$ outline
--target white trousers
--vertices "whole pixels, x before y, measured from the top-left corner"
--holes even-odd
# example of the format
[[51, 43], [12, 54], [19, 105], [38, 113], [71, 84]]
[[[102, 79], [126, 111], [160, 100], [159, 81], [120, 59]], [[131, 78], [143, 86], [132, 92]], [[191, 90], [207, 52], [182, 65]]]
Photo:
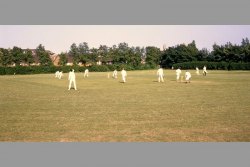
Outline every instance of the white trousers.
[[126, 82], [126, 76], [122, 76], [123, 83], [124, 82]]
[[176, 80], [179, 80], [180, 79], [180, 75], [177, 75], [176, 78]]
[[159, 75], [158, 78], [158, 82], [164, 82], [163, 76], [161, 75]]
[[69, 88], [68, 89], [70, 90], [72, 86], [72, 82], [75, 90], [76, 90], [76, 84], [75, 80], [70, 80], [69, 83]]
[[189, 81], [191, 77], [186, 77], [186, 81]]
[[84, 75], [84, 78], [89, 76], [88, 75], [86, 72]]

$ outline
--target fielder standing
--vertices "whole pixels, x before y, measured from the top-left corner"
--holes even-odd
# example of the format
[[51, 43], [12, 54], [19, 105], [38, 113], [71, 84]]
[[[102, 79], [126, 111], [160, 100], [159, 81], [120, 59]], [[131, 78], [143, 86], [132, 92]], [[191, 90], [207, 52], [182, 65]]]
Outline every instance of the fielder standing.
[[87, 69], [85, 69], [84, 76], [84, 78], [89, 76], [88, 73], [89, 75], [89, 70]]
[[186, 71], [185, 76], [186, 83], [188, 83], [189, 82], [190, 84], [191, 74], [189, 71]]
[[74, 89], [77, 90], [76, 85], [75, 76], [74, 69], [73, 69], [71, 70], [70, 70], [68, 79], [69, 81], [69, 85], [68, 90], [70, 90], [72, 86], [72, 82], [73, 83]]
[[206, 67], [205, 65], [203, 68], [203, 76], [206, 76], [207, 72]]
[[199, 75], [200, 75], [199, 70], [198, 66], [197, 68], [196, 66], [196, 74]]
[[124, 67], [121, 72], [123, 83], [127, 82], [126, 81], [127, 73], [124, 69]]
[[117, 70], [115, 69], [112, 75], [113, 78], [117, 79]]
[[176, 81], [178, 82], [180, 78], [181, 73], [180, 66], [176, 71]]
[[163, 69], [161, 68], [160, 68], [157, 70], [158, 82], [164, 82], [163, 76], [164, 77]]

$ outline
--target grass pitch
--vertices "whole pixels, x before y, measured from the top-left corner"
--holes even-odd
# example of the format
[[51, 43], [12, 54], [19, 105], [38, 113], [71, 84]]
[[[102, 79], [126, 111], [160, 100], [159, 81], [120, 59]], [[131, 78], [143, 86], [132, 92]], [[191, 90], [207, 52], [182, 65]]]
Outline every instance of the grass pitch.
[[108, 78], [108, 72], [98, 73], [90, 72], [89, 78], [84, 78], [82, 73], [76, 73], [77, 91], [73, 90], [68, 91], [68, 74], [65, 73], [61, 80], [55, 78], [53, 74], [30, 75], [0, 76], [0, 141], [51, 142], [49, 141], [70, 142], [80, 141], [125, 142], [142, 142], [203, 141], [250, 141], [250, 71], [210, 71], [206, 77], [196, 75], [195, 71], [191, 71], [192, 79], [190, 84], [178, 83], [175, 80], [175, 71], [171, 70], [164, 70], [165, 76], [165, 83], [157, 83], [156, 70], [149, 71], [128, 71], [127, 83], [121, 83], [120, 71], [117, 79]]

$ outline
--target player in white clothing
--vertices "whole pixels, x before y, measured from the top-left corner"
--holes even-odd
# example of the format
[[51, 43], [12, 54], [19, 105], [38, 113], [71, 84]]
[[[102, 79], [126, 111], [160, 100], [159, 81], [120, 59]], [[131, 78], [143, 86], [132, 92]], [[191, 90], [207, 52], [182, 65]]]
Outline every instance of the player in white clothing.
[[181, 71], [179, 67], [176, 71], [176, 81], [178, 82], [180, 79]]
[[69, 78], [68, 76], [69, 84], [68, 90], [70, 90], [73, 82], [74, 89], [77, 90], [76, 85], [75, 76], [74, 69], [72, 69], [69, 73]]
[[157, 70], [158, 82], [164, 82], [164, 77], [163, 79], [164, 75], [163, 70], [164, 69], [160, 68]]
[[197, 68], [196, 66], [196, 74], [199, 75], [200, 75], [199, 70], [198, 66]]
[[203, 68], [203, 76], [206, 76], [207, 72], [206, 67], [205, 65]]
[[113, 78], [117, 79], [117, 70], [115, 69], [112, 75]]
[[123, 83], [127, 82], [126, 81], [127, 73], [124, 69], [124, 67], [121, 72]]
[[191, 74], [189, 71], [186, 71], [185, 76], [186, 83], [188, 83], [189, 82], [190, 84]]
[[87, 68], [84, 73], [84, 78], [89, 76], [89, 70]]
[[58, 78], [61, 79], [63, 75], [62, 71], [60, 71], [58, 75]]

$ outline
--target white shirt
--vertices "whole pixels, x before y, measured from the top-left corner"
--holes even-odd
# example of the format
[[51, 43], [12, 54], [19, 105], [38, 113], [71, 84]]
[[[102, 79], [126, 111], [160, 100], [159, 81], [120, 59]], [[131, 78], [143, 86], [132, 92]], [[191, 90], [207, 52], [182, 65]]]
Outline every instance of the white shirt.
[[190, 79], [191, 77], [191, 73], [190, 72], [186, 72], [185, 75], [186, 79]]
[[127, 76], [127, 72], [124, 70], [122, 70], [121, 73], [122, 76]]
[[163, 69], [161, 68], [157, 70], [157, 75], [160, 76], [158, 75], [163, 76]]
[[206, 71], [206, 67], [204, 65], [203, 70], [204, 71]]
[[70, 73], [69, 71], [69, 80], [75, 80], [75, 73], [71, 71]]
[[179, 69], [176, 70], [176, 75], [180, 75], [181, 74], [181, 70]]

